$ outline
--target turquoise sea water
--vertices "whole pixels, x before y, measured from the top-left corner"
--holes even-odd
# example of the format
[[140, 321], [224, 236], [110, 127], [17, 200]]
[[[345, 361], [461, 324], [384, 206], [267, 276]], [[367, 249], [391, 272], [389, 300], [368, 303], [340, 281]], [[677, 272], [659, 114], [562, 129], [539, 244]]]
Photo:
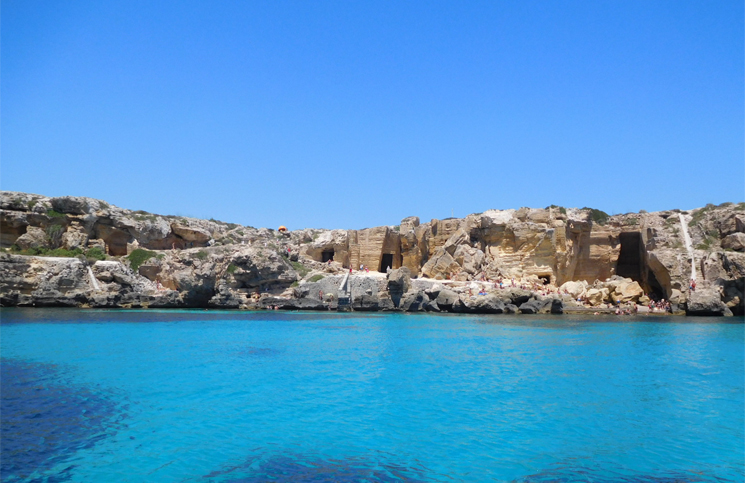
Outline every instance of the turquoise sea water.
[[220, 481], [243, 482], [276, 481], [583, 481], [622, 482], [743, 481], [745, 468], [745, 332], [742, 320], [674, 318], [601, 318], [522, 316], [375, 315], [262, 312], [37, 310], [3, 309], [0, 328], [2, 365], [2, 481]]

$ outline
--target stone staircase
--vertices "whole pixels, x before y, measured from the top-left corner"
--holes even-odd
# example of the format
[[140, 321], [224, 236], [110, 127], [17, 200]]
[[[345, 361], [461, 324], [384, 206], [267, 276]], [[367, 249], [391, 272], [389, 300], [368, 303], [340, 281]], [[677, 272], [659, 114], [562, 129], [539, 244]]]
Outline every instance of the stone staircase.
[[352, 301], [351, 284], [350, 273], [346, 272], [339, 286], [338, 293], [338, 298], [337, 311], [343, 312], [352, 311]]

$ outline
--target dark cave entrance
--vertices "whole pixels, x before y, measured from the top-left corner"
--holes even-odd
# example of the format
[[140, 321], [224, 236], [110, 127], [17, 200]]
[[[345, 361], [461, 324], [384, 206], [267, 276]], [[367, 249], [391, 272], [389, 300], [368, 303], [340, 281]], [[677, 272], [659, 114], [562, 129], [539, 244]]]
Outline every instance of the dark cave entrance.
[[325, 262], [332, 261], [334, 260], [334, 256], [335, 252], [332, 250], [328, 251], [323, 251], [322, 254], [322, 259], [321, 261], [325, 263]]
[[617, 263], [616, 270], [617, 275], [637, 281], [650, 298], [658, 300], [665, 297], [665, 290], [664, 290], [651, 269], [647, 266], [644, 249], [640, 232], [626, 232], [619, 235], [621, 245], [621, 249]]
[[665, 291], [650, 268], [647, 272], [646, 284], [641, 285], [651, 298], [655, 300], [660, 300], [665, 297]]
[[619, 234], [621, 246], [621, 251], [617, 262], [616, 273], [617, 275], [634, 280], [641, 283], [642, 281], [642, 251], [641, 234], [638, 232], [628, 232]]
[[104, 241], [108, 247], [108, 254], [112, 256], [124, 256], [128, 255], [127, 250], [127, 245], [130, 240], [130, 234], [117, 230], [111, 232], [110, 236], [104, 240]]
[[388, 268], [392, 268], [393, 262], [393, 254], [383, 254], [382, 256], [380, 268], [379, 272], [386, 273]]
[[550, 276], [548, 275], [542, 275], [537, 277], [542, 281], [543, 285], [547, 285], [550, 284]]

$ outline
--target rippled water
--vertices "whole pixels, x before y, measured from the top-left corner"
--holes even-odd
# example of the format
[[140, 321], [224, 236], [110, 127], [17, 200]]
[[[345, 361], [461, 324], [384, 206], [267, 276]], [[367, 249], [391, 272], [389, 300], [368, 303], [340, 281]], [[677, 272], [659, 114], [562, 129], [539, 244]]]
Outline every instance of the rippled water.
[[741, 319], [587, 319], [572, 317], [317, 314], [180, 311], [104, 311], [3, 309], [0, 329], [2, 364], [2, 448], [0, 474], [3, 481], [227, 481], [231, 482], [546, 481], [652, 482], [743, 481], [745, 468], [745, 330]]

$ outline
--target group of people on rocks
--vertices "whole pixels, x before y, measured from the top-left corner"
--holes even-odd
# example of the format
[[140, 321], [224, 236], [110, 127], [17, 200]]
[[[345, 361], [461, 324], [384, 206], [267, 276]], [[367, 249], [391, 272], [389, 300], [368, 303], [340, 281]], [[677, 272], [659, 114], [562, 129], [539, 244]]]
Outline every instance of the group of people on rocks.
[[[366, 266], [362, 264], [360, 264], [359, 271], [369, 273], [369, 267]], [[350, 266], [349, 271], [350, 274], [353, 273], [353, 270], [352, 266]], [[330, 260], [329, 263], [330, 265]]]
[[634, 305], [633, 308], [626, 307], [626, 308], [617, 307], [615, 311], [615, 315], [628, 315], [637, 314], [638, 312], [638, 306]]
[[661, 310], [667, 312], [671, 312], [671, 304], [669, 300], [662, 299], [658, 301], [650, 301], [648, 307], [650, 311]]

